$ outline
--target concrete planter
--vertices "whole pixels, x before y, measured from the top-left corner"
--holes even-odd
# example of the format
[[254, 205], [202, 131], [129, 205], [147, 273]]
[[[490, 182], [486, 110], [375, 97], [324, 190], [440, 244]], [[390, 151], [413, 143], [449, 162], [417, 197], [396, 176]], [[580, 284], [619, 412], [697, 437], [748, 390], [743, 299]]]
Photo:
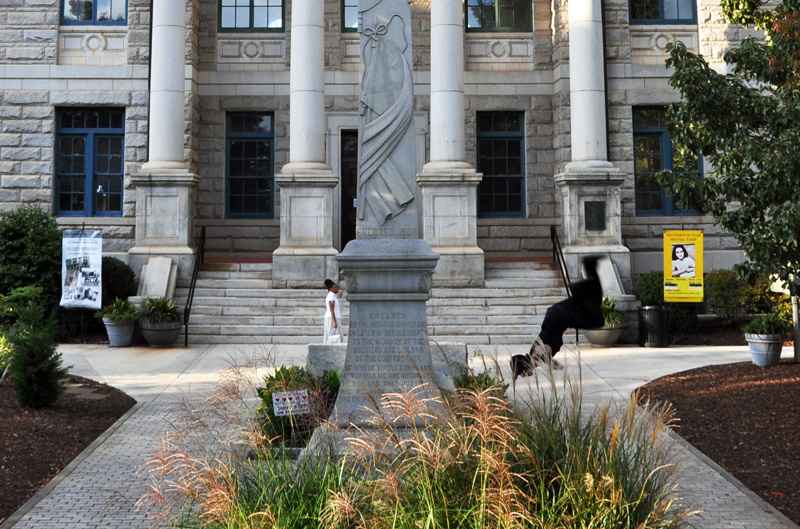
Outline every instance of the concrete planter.
[[592, 347], [609, 347], [615, 344], [621, 336], [624, 329], [624, 325], [619, 325], [614, 327], [609, 327], [605, 326], [597, 329], [584, 329], [583, 334], [590, 343]]
[[148, 323], [142, 322], [140, 325], [142, 335], [150, 347], [163, 348], [172, 347], [178, 339], [180, 335], [182, 325], [180, 322]]
[[116, 322], [103, 318], [109, 339], [110, 346], [115, 347], [126, 347], [131, 345], [133, 340], [134, 331], [136, 323], [135, 321], [121, 322]]
[[745, 334], [745, 339], [748, 343], [750, 350], [753, 363], [760, 367], [767, 367], [776, 365], [780, 360], [783, 343], [782, 336], [778, 335]]

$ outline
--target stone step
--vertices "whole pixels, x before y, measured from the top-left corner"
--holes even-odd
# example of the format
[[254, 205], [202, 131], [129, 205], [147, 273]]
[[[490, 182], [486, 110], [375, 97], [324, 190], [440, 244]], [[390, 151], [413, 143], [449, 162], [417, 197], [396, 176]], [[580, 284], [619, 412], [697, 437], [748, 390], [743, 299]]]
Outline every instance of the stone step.
[[[234, 343], [267, 345], [317, 343], [321, 342], [325, 289], [294, 289], [274, 288], [272, 281], [272, 266], [268, 263], [205, 263], [198, 277], [189, 324], [189, 342], [194, 343]], [[567, 296], [560, 275], [551, 262], [487, 262], [485, 288], [458, 288], [434, 287], [427, 303], [428, 325], [431, 338], [440, 341], [457, 341], [475, 345], [511, 344], [528, 343], [538, 331], [547, 308]], [[349, 304], [346, 291], [340, 295], [342, 313], [346, 332], [349, 315]], [[185, 304], [189, 289], [183, 285], [176, 290], [176, 301], [181, 305]]]

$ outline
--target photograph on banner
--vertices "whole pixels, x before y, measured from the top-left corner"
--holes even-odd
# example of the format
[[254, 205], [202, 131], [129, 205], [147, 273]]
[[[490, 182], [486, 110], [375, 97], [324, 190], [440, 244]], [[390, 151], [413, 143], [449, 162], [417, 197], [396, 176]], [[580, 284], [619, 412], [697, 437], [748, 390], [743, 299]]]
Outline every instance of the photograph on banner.
[[100, 309], [102, 301], [102, 230], [64, 230], [62, 242], [62, 293], [60, 305], [69, 308], [77, 308]]
[[669, 230], [663, 232], [664, 258], [664, 299], [668, 302], [703, 302], [703, 232], [699, 230]]

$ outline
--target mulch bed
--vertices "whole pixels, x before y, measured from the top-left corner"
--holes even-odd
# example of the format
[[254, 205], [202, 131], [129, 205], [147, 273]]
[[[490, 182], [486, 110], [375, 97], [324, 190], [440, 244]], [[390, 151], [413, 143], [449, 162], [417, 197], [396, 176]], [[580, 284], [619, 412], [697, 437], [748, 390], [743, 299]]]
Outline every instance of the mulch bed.
[[664, 377], [641, 387], [642, 395], [652, 400], [672, 403], [677, 419], [676, 432], [794, 522], [800, 524], [800, 392], [800, 363], [784, 362], [772, 367], [760, 368], [749, 362], [733, 364], [709, 366]]
[[67, 390], [53, 407], [42, 409], [25, 409], [18, 406], [12, 382], [7, 377], [0, 386], [0, 524], [4, 521], [66, 466], [135, 404], [135, 400], [118, 390], [96, 382], [78, 377], [70, 377]]

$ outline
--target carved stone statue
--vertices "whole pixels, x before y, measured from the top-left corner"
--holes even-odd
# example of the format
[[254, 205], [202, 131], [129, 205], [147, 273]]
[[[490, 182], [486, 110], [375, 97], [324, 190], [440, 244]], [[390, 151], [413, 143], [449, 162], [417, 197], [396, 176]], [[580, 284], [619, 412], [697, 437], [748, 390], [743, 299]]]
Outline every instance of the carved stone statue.
[[[416, 175], [412, 125], [414, 103], [410, 37], [410, 9], [406, 0], [367, 0], [360, 3], [360, 17], [362, 26], [361, 53], [362, 58], [359, 135], [361, 139], [359, 169], [358, 236], [365, 238], [418, 238], [416, 208], [408, 209], [415, 199]], [[389, 222], [407, 211], [406, 219], [401, 222]]]

